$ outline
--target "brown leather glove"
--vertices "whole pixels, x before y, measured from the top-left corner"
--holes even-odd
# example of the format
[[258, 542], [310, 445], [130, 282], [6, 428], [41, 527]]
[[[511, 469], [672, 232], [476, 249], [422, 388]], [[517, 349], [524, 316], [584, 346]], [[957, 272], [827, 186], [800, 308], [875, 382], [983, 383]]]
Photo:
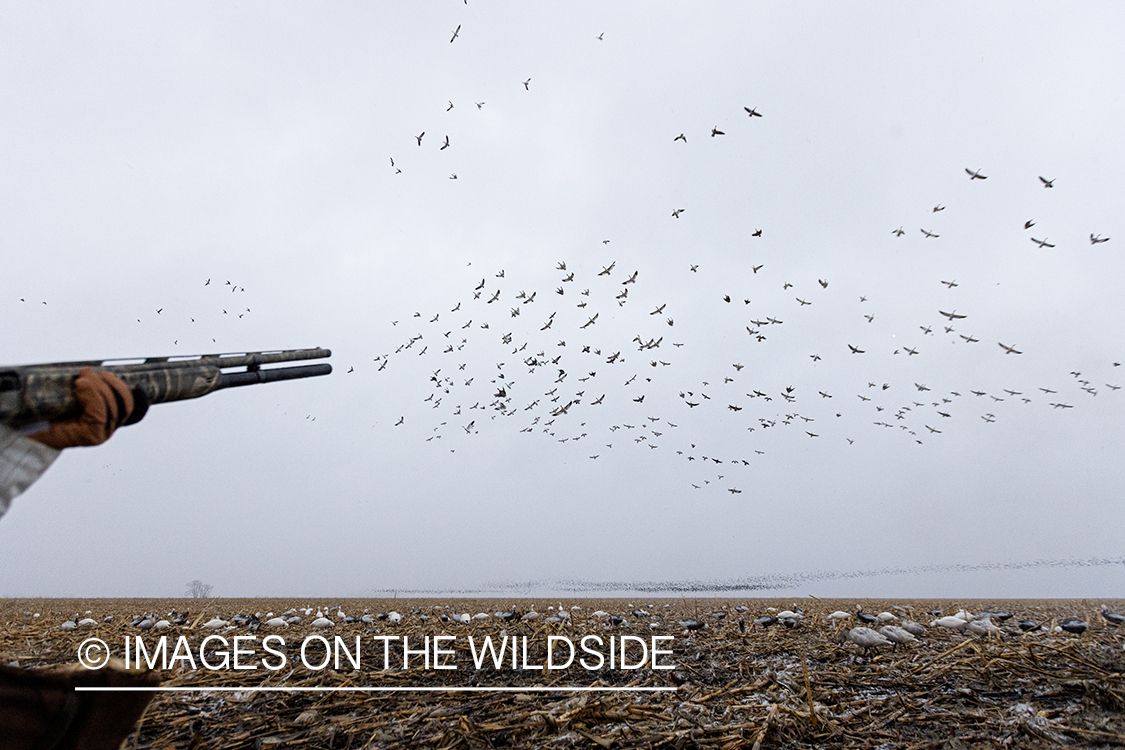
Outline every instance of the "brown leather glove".
[[75, 395], [82, 408], [82, 414], [76, 419], [50, 423], [49, 429], [30, 435], [32, 439], [58, 450], [70, 447], [99, 445], [107, 440], [115, 430], [127, 421], [134, 410], [135, 402], [130, 389], [114, 374], [87, 367], [81, 369], [74, 385]]

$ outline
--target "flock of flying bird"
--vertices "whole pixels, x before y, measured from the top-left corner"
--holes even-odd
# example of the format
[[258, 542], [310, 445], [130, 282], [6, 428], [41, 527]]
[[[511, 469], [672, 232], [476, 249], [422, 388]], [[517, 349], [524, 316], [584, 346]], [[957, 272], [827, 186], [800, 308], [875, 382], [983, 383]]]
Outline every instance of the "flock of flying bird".
[[[771, 357], [770, 342], [785, 337], [785, 321], [818, 303], [829, 290], [828, 278], [795, 285], [778, 277], [770, 259], [748, 263], [753, 279], [793, 297], [762, 303], [760, 288], [740, 300], [724, 292], [709, 310], [662, 300], [638, 311], [641, 286], [654, 269], [618, 269], [614, 260], [588, 268], [585, 263], [558, 262], [554, 281], [544, 282], [541, 275], [515, 286], [502, 269], [479, 279], [456, 304], [393, 321], [394, 345], [374, 360], [380, 373], [396, 358], [424, 358], [427, 385], [417, 401], [434, 413], [427, 419], [427, 441], [479, 435], [495, 422], [511, 423], [520, 433], [543, 436], [558, 443], [590, 445], [584, 454], [594, 461], [627, 447], [669, 452], [700, 468], [692, 487], [714, 486], [738, 495], [738, 474], [766, 454], [770, 444], [765, 436], [787, 430], [811, 439], [825, 438], [853, 443], [865, 434], [854, 422], [887, 430], [920, 444], [938, 437], [960, 419], [994, 423], [1011, 404], [1043, 403], [1055, 410], [1072, 409], [1078, 399], [1121, 387], [1078, 371], [1062, 382], [996, 390], [977, 387], [938, 390], [919, 380], [870, 380], [844, 391], [762, 383], [758, 357]], [[998, 357], [1020, 357], [1027, 348], [1012, 339], [989, 342], [963, 327], [970, 314], [943, 303], [935, 304], [934, 319], [917, 321], [917, 341], [896, 346], [893, 353], [912, 360], [928, 341], [942, 338], [969, 346], [994, 347]], [[679, 339], [676, 321], [701, 314], [716, 321], [721, 344]], [[872, 346], [856, 340], [837, 343], [831, 354], [821, 339], [809, 345], [811, 364], [867, 355]], [[707, 445], [716, 423], [737, 421], [747, 439]], [[729, 350], [729, 364], [710, 373], [695, 374], [716, 346]], [[704, 277], [699, 264], [685, 264], [683, 284]], [[874, 323], [875, 313], [860, 295], [858, 320]], [[964, 168], [970, 183], [989, 179], [980, 169]], [[688, 133], [682, 132], [670, 139], [677, 148], [688, 145]], [[755, 107], [741, 107], [750, 122], [764, 115]], [[919, 229], [926, 241], [942, 236], [932, 227]], [[1048, 237], [1031, 237], [1040, 248], [1054, 248]], [[948, 292], [959, 286], [957, 280], [936, 279]], [[408, 423], [406, 411], [389, 421], [398, 428]], [[670, 218], [680, 220], [689, 209], [676, 205]], [[1043, 189], [1054, 189], [1056, 180], [1038, 177]], [[709, 138], [726, 137], [727, 131], [712, 126]], [[1098, 245], [1111, 239], [1090, 233], [1091, 244]], [[684, 378], [671, 375], [678, 367], [693, 373]], [[460, 38], [461, 25], [452, 32], [450, 44]], [[427, 132], [413, 136], [420, 148]], [[763, 230], [756, 227], [750, 238], [762, 238]], [[439, 150], [451, 147], [445, 134]], [[521, 84], [530, 92], [530, 77]], [[1025, 232], [1037, 224], [1028, 219]], [[940, 203], [931, 212], [946, 211]]]
[[[717, 294], [710, 310], [663, 300], [639, 310], [645, 277], [667, 275], [654, 269], [618, 269], [615, 261], [597, 264], [557, 262], [555, 280], [545, 284], [539, 274], [521, 288], [501, 270], [479, 279], [456, 304], [393, 321], [394, 344], [374, 361], [380, 374], [396, 358], [421, 357], [427, 362], [425, 393], [417, 399], [429, 412], [427, 441], [477, 436], [491, 423], [512, 423], [517, 431], [564, 444], [591, 446], [582, 453], [595, 461], [626, 448], [666, 452], [697, 468], [690, 483], [698, 490], [709, 486], [740, 495], [740, 475], [777, 445], [768, 436], [783, 433], [855, 443], [877, 427], [921, 444], [939, 436], [960, 419], [994, 423], [1009, 404], [1045, 403], [1052, 409], [1069, 410], [1082, 398], [1120, 389], [1118, 384], [1075, 371], [1064, 382], [998, 390], [972, 387], [939, 390], [919, 380], [869, 380], [845, 389], [762, 382], [763, 362], [772, 370], [778, 365], [770, 345], [787, 337], [786, 321], [828, 300], [830, 281], [819, 277], [794, 284], [778, 274], [777, 264], [767, 257], [746, 263], [755, 287], [749, 295]], [[899, 344], [892, 353], [910, 359], [921, 354], [930, 339], [997, 348], [998, 356], [1021, 356], [1026, 348], [1012, 340], [988, 342], [960, 326], [971, 316], [943, 302], [934, 306], [935, 319], [917, 321], [917, 341]], [[868, 356], [872, 346], [859, 338], [830, 345], [821, 339], [809, 343], [806, 365], [840, 363], [840, 358]], [[684, 320], [701, 316], [716, 323], [718, 343], [680, 338]], [[728, 350], [729, 363], [710, 372], [698, 373], [716, 347]], [[861, 326], [876, 321], [866, 295], [858, 295], [856, 321]], [[695, 283], [708, 273], [698, 264], [685, 263], [678, 282]], [[737, 425], [745, 440], [714, 439], [715, 424]], [[988, 180], [982, 169], [964, 169], [970, 182]], [[243, 318], [251, 308], [229, 307], [219, 313]], [[957, 279], [931, 280], [949, 292], [959, 286]], [[764, 116], [756, 107], [741, 107], [749, 122]], [[687, 132], [671, 137], [674, 147], [688, 146]], [[1041, 248], [1055, 248], [1047, 236], [1029, 239]], [[942, 236], [932, 228], [919, 228], [926, 241]], [[438, 150], [451, 149], [450, 135], [441, 135]], [[680, 220], [689, 209], [677, 205], [670, 218]], [[389, 423], [398, 428], [407, 423], [406, 411]], [[1090, 233], [1090, 242], [1098, 246], [1111, 238]], [[726, 137], [727, 131], [711, 126], [710, 138]], [[1038, 177], [1043, 189], [1053, 189], [1056, 180]], [[246, 292], [228, 280], [219, 289]], [[763, 238], [762, 228], [753, 229], [750, 240]], [[413, 137], [422, 148], [426, 129]], [[456, 42], [462, 29], [458, 24], [449, 42]], [[1037, 225], [1029, 218], [1022, 227], [1026, 231]], [[946, 206], [938, 203], [931, 213], [945, 212]], [[892, 232], [900, 238], [907, 234], [901, 226]], [[531, 78], [519, 82], [530, 92]]]
[[[1121, 387], [1076, 371], [1061, 384], [991, 390], [975, 388], [937, 390], [920, 381], [872, 380], [849, 390], [761, 382], [762, 356], [775, 368], [771, 344], [787, 335], [785, 322], [820, 303], [829, 292], [829, 279], [817, 278], [794, 284], [778, 275], [777, 265], [769, 257], [746, 263], [751, 279], [777, 296], [762, 302], [762, 287], [749, 292], [755, 300], [722, 292], [709, 310], [662, 300], [639, 310], [645, 277], [665, 275], [652, 269], [619, 269], [612, 259], [596, 270], [583, 263], [558, 262], [554, 281], [544, 284], [541, 275], [514, 289], [502, 270], [483, 277], [456, 304], [394, 321], [392, 331], [401, 337], [374, 362], [382, 373], [395, 357], [423, 357], [428, 363], [425, 394], [417, 400], [434, 413], [426, 441], [478, 435], [492, 422], [513, 423], [518, 432], [542, 436], [558, 443], [590, 445], [585, 455], [593, 461], [628, 447], [667, 452], [700, 469], [691, 486], [701, 489], [710, 485], [739, 495], [738, 475], [763, 457], [773, 444], [765, 436], [787, 431], [813, 439], [835, 439], [852, 444], [865, 435], [855, 423], [879, 427], [919, 443], [942, 434], [950, 423], [969, 418], [995, 423], [1003, 403], [1045, 402], [1051, 409], [1072, 409], [1078, 399]], [[918, 320], [918, 342], [942, 337], [964, 345], [997, 346], [998, 356], [1021, 356], [1026, 349], [1013, 340], [988, 342], [960, 327], [971, 315], [941, 302], [933, 312], [944, 320]], [[810, 341], [807, 365], [867, 355], [872, 346], [857, 339], [830, 345], [824, 340]], [[717, 323], [720, 344], [679, 339], [684, 320], [700, 316]], [[715, 424], [734, 422], [746, 436], [740, 444], [723, 439], [709, 446]], [[706, 374], [697, 372], [716, 347], [728, 350], [730, 363]], [[683, 284], [702, 279], [709, 269], [685, 262]], [[893, 353], [910, 360], [924, 349], [917, 341], [897, 346]], [[862, 294], [856, 321], [872, 324], [876, 315]], [[244, 318], [251, 308], [228, 305], [215, 315]], [[982, 169], [964, 169], [970, 182], [988, 180]], [[750, 123], [764, 116], [756, 107], [741, 107]], [[686, 147], [689, 135], [684, 131], [670, 139], [674, 147]], [[217, 288], [238, 294], [246, 289], [228, 280]], [[1029, 239], [1041, 248], [1055, 248], [1048, 236]], [[940, 232], [922, 226], [924, 240], [939, 239]], [[678, 221], [689, 209], [676, 205], [670, 217]], [[1090, 242], [1098, 246], [1111, 238], [1090, 233]], [[439, 150], [451, 149], [450, 135], [442, 134]], [[1056, 180], [1038, 177], [1043, 189], [1054, 189]], [[939, 279], [948, 292], [959, 286], [956, 280]], [[712, 126], [710, 138], [726, 137], [727, 131]], [[764, 237], [762, 228], [747, 233], [752, 240]], [[406, 411], [390, 424], [407, 424]], [[426, 130], [413, 137], [421, 148]], [[451, 43], [459, 38], [461, 25], [452, 32]], [[1029, 231], [1037, 222], [1028, 219], [1022, 228]], [[906, 233], [901, 226], [892, 232], [901, 239]], [[531, 78], [519, 82], [530, 92]], [[169, 317], [162, 306], [154, 314]], [[689, 374], [671, 376], [680, 367]], [[940, 203], [931, 212], [946, 211]]]
[[[855, 443], [864, 432], [855, 422], [885, 429], [919, 444], [939, 436], [960, 419], [994, 423], [1005, 407], [1038, 403], [1054, 409], [1072, 409], [1078, 399], [1121, 388], [1076, 371], [1047, 387], [937, 389], [917, 380], [867, 381], [854, 391], [762, 383], [762, 364], [776, 368], [769, 344], [787, 334], [785, 323], [821, 301], [842, 304], [829, 279], [817, 278], [795, 284], [771, 274], [766, 262], [749, 264], [753, 300], [720, 293], [708, 310], [664, 301], [646, 304], [645, 278], [652, 270], [619, 269], [615, 260], [590, 267], [559, 261], [552, 282], [539, 277], [522, 286], [500, 270], [478, 279], [454, 305], [392, 321], [392, 331], [399, 336], [390, 350], [374, 359], [380, 373], [397, 358], [425, 359], [426, 385], [416, 401], [432, 411], [426, 441], [479, 435], [495, 422], [510, 423], [521, 433], [543, 436], [558, 444], [581, 443], [592, 447], [584, 453], [593, 461], [627, 447], [672, 452], [678, 459], [702, 468], [690, 484], [699, 490], [709, 486], [740, 494], [739, 475], [768, 452], [768, 435], [790, 430], [811, 439], [826, 438]], [[915, 342], [895, 344], [893, 354], [912, 360], [930, 339], [988, 347], [988, 343], [960, 327], [971, 315], [936, 303], [933, 320], [918, 322]], [[697, 374], [717, 344], [679, 339], [699, 314], [712, 323], [730, 362], [709, 373]], [[818, 338], [806, 365], [868, 355], [871, 345], [839, 341], [830, 353]], [[717, 422], [737, 422], [746, 440], [706, 445]], [[855, 303], [856, 330], [875, 321], [864, 294]], [[679, 282], [702, 284], [707, 270], [687, 263]], [[1021, 356], [1025, 350], [1014, 343], [996, 340], [996, 357]], [[948, 295], [960, 284], [940, 278], [932, 286]], [[397, 427], [407, 422], [404, 412], [390, 423]], [[688, 377], [672, 377], [678, 367], [690, 372]], [[987, 178], [967, 169], [972, 180]]]

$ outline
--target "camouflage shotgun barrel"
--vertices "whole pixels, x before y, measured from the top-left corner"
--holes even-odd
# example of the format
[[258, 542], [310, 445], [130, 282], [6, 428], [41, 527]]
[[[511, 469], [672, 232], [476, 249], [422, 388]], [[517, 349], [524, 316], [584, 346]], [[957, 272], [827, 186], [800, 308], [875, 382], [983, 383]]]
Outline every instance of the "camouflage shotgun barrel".
[[[181, 357], [154, 357], [141, 360], [102, 360], [71, 362], [0, 368], [0, 422], [14, 429], [76, 416], [81, 410], [74, 393], [74, 382], [80, 370], [85, 367], [114, 373], [132, 390], [152, 404], [195, 398], [223, 388], [327, 375], [333, 370], [328, 363], [263, 369], [263, 365], [327, 358], [331, 356], [331, 350], [316, 348], [228, 354], [215, 354]], [[245, 368], [226, 373], [230, 368]]]

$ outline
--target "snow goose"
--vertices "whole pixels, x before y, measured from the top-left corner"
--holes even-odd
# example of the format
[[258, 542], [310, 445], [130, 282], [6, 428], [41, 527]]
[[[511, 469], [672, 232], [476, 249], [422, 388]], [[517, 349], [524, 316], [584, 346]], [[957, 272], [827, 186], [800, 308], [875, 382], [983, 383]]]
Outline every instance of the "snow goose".
[[878, 632], [894, 644], [893, 648], [897, 649], [897, 645], [916, 642], [916, 637], [903, 627], [892, 625], [886, 625], [880, 628]]
[[1117, 627], [1125, 624], [1125, 615], [1109, 611], [1107, 606], [1103, 604], [1100, 610], [1101, 616], [1112, 626]]
[[845, 638], [864, 649], [864, 654], [867, 655], [872, 648], [876, 648], [881, 645], [888, 645], [892, 642], [886, 637], [877, 631], [862, 626], [851, 629], [846, 633]]
[[1068, 632], [1076, 635], [1080, 635], [1088, 629], [1089, 625], [1088, 623], [1077, 618], [1067, 618], [1059, 622], [1061, 623], [1055, 628], [1055, 632]]
[[962, 631], [967, 627], [968, 621], [959, 617], [951, 616], [944, 616], [931, 622], [929, 627], [941, 627], [953, 630]]
[[901, 627], [913, 635], [919, 637], [925, 634], [925, 628], [920, 624], [912, 620], [903, 620]]

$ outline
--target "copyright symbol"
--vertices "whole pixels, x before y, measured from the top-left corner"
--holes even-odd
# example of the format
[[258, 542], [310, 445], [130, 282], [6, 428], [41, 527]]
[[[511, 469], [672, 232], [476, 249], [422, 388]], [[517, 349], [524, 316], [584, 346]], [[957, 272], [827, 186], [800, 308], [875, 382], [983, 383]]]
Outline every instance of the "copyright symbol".
[[85, 668], [93, 670], [99, 670], [107, 664], [111, 656], [107, 644], [99, 638], [92, 637], [85, 640], [79, 645], [77, 656], [79, 663]]

